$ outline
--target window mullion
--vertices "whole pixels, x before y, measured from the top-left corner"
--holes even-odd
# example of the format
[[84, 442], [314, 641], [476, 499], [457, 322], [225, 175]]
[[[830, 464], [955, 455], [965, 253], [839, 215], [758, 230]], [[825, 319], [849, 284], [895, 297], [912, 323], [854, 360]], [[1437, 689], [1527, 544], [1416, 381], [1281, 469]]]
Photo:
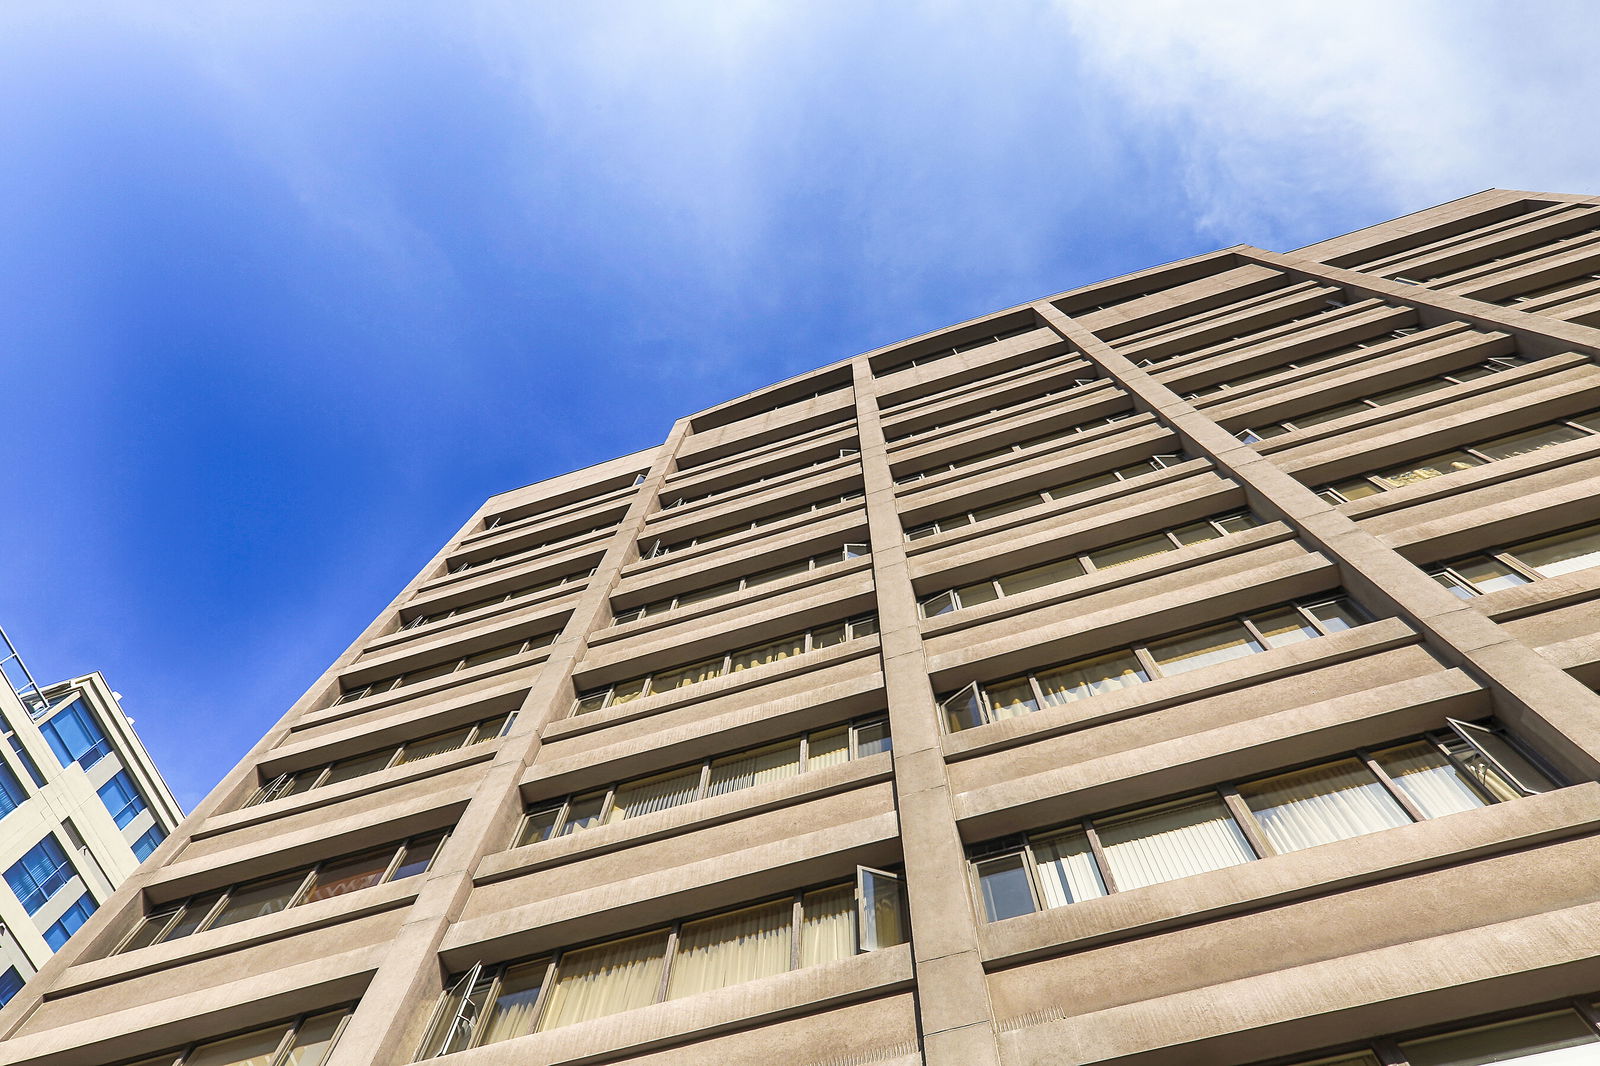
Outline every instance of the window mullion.
[[1164, 676], [1156, 662], [1144, 644], [1137, 644], [1130, 646], [1131, 652], [1149, 677], [1155, 679]]
[[201, 921], [194, 929], [194, 933], [205, 931], [220, 912], [226, 905], [237, 885], [230, 885], [213, 904]]
[[682, 921], [673, 923], [670, 929], [665, 951], [663, 969], [656, 996], [653, 1002], [658, 1003], [665, 1001], [672, 969], [672, 965], [682, 924]]
[[1430, 743], [1439, 753], [1445, 757], [1474, 791], [1490, 806], [1503, 802], [1488, 790], [1478, 779], [1476, 774], [1432, 734], [1427, 734], [1424, 739]]
[[1041, 686], [1035, 673], [1029, 673], [1027, 676], [1031, 691], [1036, 702], [1037, 707], [1042, 710], [1047, 706], [1044, 691]]
[[792, 908], [790, 956], [789, 970], [795, 970], [800, 968], [801, 953], [801, 941], [803, 921], [803, 893], [797, 891], [794, 896]]
[[1108, 894], [1118, 891], [1109, 863], [1092, 819], [1084, 818], [1081, 823], [1092, 858], [1096, 865], [1103, 885]]
[[390, 859], [377, 884], [384, 884], [389, 882], [400, 863], [401, 859], [405, 853], [409, 842], [409, 838], [402, 841], [396, 845]]
[[288, 909], [298, 905], [308, 893], [310, 885], [314, 883], [317, 874], [327, 861], [313, 865], [304, 876], [301, 882], [289, 899], [284, 909]]
[[1500, 550], [1486, 553], [1493, 559], [1531, 581], [1540, 580], [1543, 576], [1525, 565], [1507, 550]]
[[1223, 786], [1218, 789], [1230, 813], [1241, 829], [1259, 858], [1275, 856], [1279, 853], [1271, 844], [1258, 822], [1236, 787], [1232, 784]]
[[1046, 909], [1044, 902], [1045, 897], [1039, 880], [1037, 860], [1032, 847], [1031, 839], [1025, 839], [1021, 853], [1025, 867], [1025, 876], [1032, 900], [1034, 913], [1041, 912]]
[[305, 1017], [303, 1015], [295, 1019], [294, 1023], [290, 1025], [280, 1039], [280, 1043], [266, 1061], [266, 1066], [280, 1066], [287, 1062], [288, 1056], [293, 1049], [293, 1044]]
[[1414, 821], [1419, 822], [1428, 820], [1427, 816], [1409, 795], [1399, 787], [1384, 767], [1365, 749], [1359, 749], [1354, 753], [1385, 789], [1401, 806]]
[[695, 802], [705, 799], [708, 794], [711, 762], [709, 758], [702, 762], [699, 781], [695, 795]]

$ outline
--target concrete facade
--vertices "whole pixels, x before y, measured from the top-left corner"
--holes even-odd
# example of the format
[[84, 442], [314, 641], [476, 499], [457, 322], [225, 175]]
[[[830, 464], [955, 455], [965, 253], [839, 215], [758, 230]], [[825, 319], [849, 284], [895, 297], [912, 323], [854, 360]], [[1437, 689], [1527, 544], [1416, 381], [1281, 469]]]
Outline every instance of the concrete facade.
[[[1319, 1061], [1414, 1066], [1451, 1062], [1432, 1033], [1485, 1024], [1513, 1047], [1528, 1026], [1562, 1029], [1573, 1048], [1600, 1039], [1600, 610], [1600, 471], [1600, 198], [1493, 190], [1286, 254], [1239, 246], [1035, 301], [844, 361], [680, 420], [659, 447], [492, 497], [0, 1017], [0, 1064], [283, 1063], [321, 1011], [341, 1010], [338, 1041], [294, 1061], [349, 1066], [404, 1064], [441, 1046], [462, 1066], [631, 1063], [1241, 1066]], [[701, 917], [794, 900], [790, 965], [675, 992]], [[588, 961], [645, 932], [667, 944], [659, 990], [557, 1025]], [[1328, 802], [1390, 819], [1295, 842], [1320, 816], [1279, 774], [1310, 782], [1333, 764], [1361, 783]], [[823, 890], [851, 897], [849, 943], [807, 965], [814, 900]], [[431, 841], [449, 835], [409, 877], [406, 850], [375, 875], [318, 892], [346, 856]], [[215, 1057], [195, 1044], [276, 1025], [265, 1058]], [[307, 881], [236, 921], [233, 901], [288, 870]], [[452, 987], [503, 997], [530, 972], [524, 1007], [461, 1006]], [[741, 758], [793, 744], [793, 770], [746, 772]], [[1072, 903], [1048, 891], [1070, 866], [1039, 857], [1072, 838]], [[623, 971], [614, 961], [594, 970], [593, 990]]]
[[182, 819], [182, 813], [120, 704], [120, 699], [98, 672], [50, 685], [38, 685], [4, 632], [0, 631], [0, 663], [6, 681], [0, 687], [0, 812], [0, 871], [6, 874], [0, 893], [0, 1001], [14, 997], [17, 984], [32, 977], [77, 929], [88, 911], [99, 909]]

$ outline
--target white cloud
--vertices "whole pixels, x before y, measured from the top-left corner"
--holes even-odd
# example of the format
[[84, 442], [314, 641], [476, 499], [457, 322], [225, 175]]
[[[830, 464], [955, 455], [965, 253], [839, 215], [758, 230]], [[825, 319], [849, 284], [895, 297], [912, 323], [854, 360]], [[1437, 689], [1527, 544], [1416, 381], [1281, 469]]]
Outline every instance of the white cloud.
[[1130, 107], [1132, 119], [1157, 127], [1178, 149], [1201, 227], [1231, 242], [1249, 233], [1254, 244], [1301, 236], [1292, 219], [1321, 196], [1353, 195], [1397, 213], [1492, 186], [1584, 191], [1600, 188], [1600, 146], [1585, 125], [1600, 94], [1600, 71], [1580, 59], [1597, 37], [1582, 3], [1531, 3], [1509, 6], [1432, 0], [1352, 0], [1339, 4], [1276, 0], [1131, 0], [1121, 3], [1062, 0], [1059, 6], [1093, 77]]

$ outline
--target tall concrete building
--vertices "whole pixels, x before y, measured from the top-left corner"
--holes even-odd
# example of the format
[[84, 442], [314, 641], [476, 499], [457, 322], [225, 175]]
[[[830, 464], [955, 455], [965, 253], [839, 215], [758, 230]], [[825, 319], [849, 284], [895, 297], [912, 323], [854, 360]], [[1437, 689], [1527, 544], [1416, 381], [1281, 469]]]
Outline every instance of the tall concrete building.
[[39, 685], [4, 630], [0, 631], [0, 734], [0, 860], [0, 1006], [14, 998], [24, 984], [112, 894], [177, 825], [183, 815], [113, 692], [98, 672], [51, 685]]
[[679, 420], [659, 447], [492, 497], [0, 1017], [0, 1063], [48, 1066], [386, 1066], [436, 1058], [455, 1065], [885, 1066], [1447, 1066], [1600, 1063], [1600, 498], [1600, 198], [1490, 191], [1286, 254], [1238, 246], [1018, 306], [859, 356]]

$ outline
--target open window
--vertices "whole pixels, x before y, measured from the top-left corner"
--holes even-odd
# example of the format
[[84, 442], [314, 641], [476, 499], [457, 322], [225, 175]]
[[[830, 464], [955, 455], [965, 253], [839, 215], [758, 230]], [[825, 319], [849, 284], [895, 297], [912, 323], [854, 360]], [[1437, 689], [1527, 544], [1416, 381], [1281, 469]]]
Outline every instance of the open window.
[[483, 963], [474, 964], [456, 983], [449, 988], [441, 1002], [425, 1043], [425, 1057], [441, 1057], [470, 1047], [475, 1033], [482, 1000], [492, 982], [483, 978]]
[[1496, 773], [1523, 795], [1542, 793], [1557, 788], [1556, 783], [1527, 756], [1504, 733], [1484, 725], [1446, 718], [1447, 725], [1483, 762], [1473, 766], [1474, 760], [1456, 752], [1474, 775], [1482, 780], [1487, 773]]
[[864, 952], [902, 944], [908, 940], [905, 917], [904, 877], [878, 869], [861, 866], [857, 868], [856, 893], [858, 951]]
[[978, 684], [974, 681], [940, 703], [940, 707], [950, 731], [955, 732], [980, 725], [984, 723], [983, 700]]

